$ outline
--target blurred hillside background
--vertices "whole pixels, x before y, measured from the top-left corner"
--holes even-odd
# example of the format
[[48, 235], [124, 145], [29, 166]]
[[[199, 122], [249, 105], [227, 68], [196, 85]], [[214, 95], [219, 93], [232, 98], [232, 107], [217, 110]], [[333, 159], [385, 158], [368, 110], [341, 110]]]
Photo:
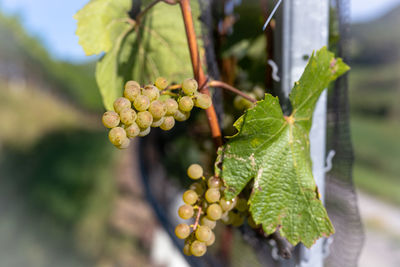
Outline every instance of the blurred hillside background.
[[[94, 58], [85, 58], [74, 34], [75, 23], [71, 16], [87, 1], [68, 1], [62, 4], [51, 1], [0, 1], [0, 267], [95, 266], [148, 266], [152, 239], [151, 226], [156, 224], [142, 194], [139, 183], [132, 178], [136, 175], [129, 153], [117, 151], [106, 141], [106, 132], [101, 125], [100, 118], [103, 109], [94, 78]], [[360, 206], [366, 230], [367, 239], [360, 266], [400, 266], [400, 47], [400, 1], [381, 1], [385, 8], [370, 7], [362, 1], [356, 1], [351, 38], [351, 62], [350, 87], [351, 127], [356, 160], [354, 171], [355, 184], [360, 192]], [[47, 15], [47, 20], [38, 18]]]

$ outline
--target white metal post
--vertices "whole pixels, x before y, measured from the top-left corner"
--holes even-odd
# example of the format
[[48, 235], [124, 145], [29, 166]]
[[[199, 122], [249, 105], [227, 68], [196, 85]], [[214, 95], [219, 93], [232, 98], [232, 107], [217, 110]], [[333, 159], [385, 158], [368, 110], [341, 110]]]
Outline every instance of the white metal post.
[[[281, 88], [286, 97], [295, 83], [300, 77], [307, 63], [309, 57], [313, 51], [327, 45], [328, 41], [329, 25], [329, 0], [284, 0], [282, 10], [281, 45]], [[313, 174], [322, 197], [322, 201], [324, 201], [325, 185], [325, 156], [326, 134], [327, 91], [324, 91], [321, 96], [317, 104], [313, 117], [313, 122], [310, 134], [310, 142], [311, 156], [313, 164]], [[281, 262], [283, 266], [293, 266], [298, 264], [302, 267], [323, 267], [323, 246], [324, 240], [320, 239], [310, 250], [301, 246], [298, 256], [300, 258], [285, 262]]]

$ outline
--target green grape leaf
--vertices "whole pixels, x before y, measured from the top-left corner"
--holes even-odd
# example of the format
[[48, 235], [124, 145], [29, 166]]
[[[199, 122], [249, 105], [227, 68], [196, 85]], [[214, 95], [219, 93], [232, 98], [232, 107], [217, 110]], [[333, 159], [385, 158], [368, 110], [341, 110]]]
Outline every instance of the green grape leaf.
[[124, 30], [126, 23], [129, 19], [128, 12], [131, 8], [132, 2], [131, 0], [92, 0], [74, 15], [74, 17], [77, 21], [77, 29], [76, 33], [79, 37], [79, 43], [83, 48], [87, 56], [88, 55], [98, 54], [102, 52], [108, 52], [112, 47], [115, 40]]
[[249, 201], [250, 211], [256, 223], [261, 224], [266, 233], [270, 234], [279, 229], [281, 235], [287, 238], [289, 242], [295, 245], [300, 242], [309, 247], [320, 237], [331, 235], [335, 231], [319, 198], [319, 194], [312, 173], [312, 164], [310, 156], [309, 137], [313, 112], [319, 96], [329, 83], [347, 71], [349, 67], [339, 59], [335, 59], [333, 54], [324, 47], [312, 55], [301, 78], [295, 85], [290, 96], [293, 110], [291, 115], [287, 117], [283, 115], [278, 99], [267, 94], [264, 100], [258, 102], [254, 108], [250, 109], [235, 123], [238, 133], [230, 139], [224, 147], [220, 150], [216, 165], [222, 162], [222, 167], [220, 174], [226, 186], [225, 196], [230, 199], [236, 196], [252, 181], [252, 189]]
[[[165, 77], [170, 81], [180, 82], [185, 78], [193, 76], [188, 46], [183, 22], [180, 9], [178, 5], [170, 5], [163, 3], [158, 3], [147, 12], [139, 24], [133, 26], [135, 30], [131, 30], [126, 24], [124, 29], [116, 39], [112, 48], [97, 64], [96, 71], [96, 79], [102, 95], [104, 104], [106, 109], [112, 110], [112, 103], [117, 97], [122, 95], [123, 86], [126, 81], [132, 79], [138, 81], [140, 84], [153, 83], [157, 77], [161, 76]], [[200, 15], [200, 10], [197, 1], [191, 1], [193, 17], [196, 18]], [[196, 32], [200, 33], [201, 31], [199, 22], [195, 20]], [[200, 38], [198, 41], [200, 49], [202, 49], [202, 43]]]

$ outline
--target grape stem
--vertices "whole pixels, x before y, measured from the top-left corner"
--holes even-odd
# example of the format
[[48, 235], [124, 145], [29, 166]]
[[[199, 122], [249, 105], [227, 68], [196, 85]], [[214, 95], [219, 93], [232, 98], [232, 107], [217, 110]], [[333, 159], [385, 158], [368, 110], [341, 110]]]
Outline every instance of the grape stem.
[[257, 100], [243, 92], [236, 88], [226, 83], [221, 81], [213, 80], [208, 83], [208, 86], [213, 87], [215, 87], [225, 89], [234, 93], [248, 100], [253, 103], [256, 103], [257, 101]]
[[176, 90], [182, 88], [182, 85], [180, 84], [174, 84], [176, 85], [171, 85], [164, 89], [166, 91], [172, 90]]
[[143, 16], [154, 6], [158, 3], [161, 2], [163, 2], [170, 5], [173, 5], [177, 3], [175, 0], [154, 0], [154, 1], [149, 4], [149, 5], [145, 7], [143, 11], [142, 11], [136, 16], [136, 20], [137, 24], [140, 24], [140, 22]]
[[138, 25], [139, 23], [140, 25], [140, 22], [143, 16], [154, 6], [158, 3], [162, 1], [163, 0], [155, 0], [152, 2], [147, 6], [137, 15], [135, 19]]
[[[191, 60], [194, 76], [198, 83], [202, 85], [206, 82], [206, 77], [202, 68], [198, 48], [196, 38], [196, 34], [194, 28], [193, 19], [189, 0], [182, 0], [179, 2], [182, 14], [185, 27], [186, 34], [188, 42]], [[221, 131], [213, 103], [206, 111], [208, 122], [211, 132], [212, 137], [214, 141], [216, 148], [220, 147], [223, 144]], [[210, 93], [207, 85], [199, 91], [206, 94], [210, 95]]]
[[202, 207], [199, 207], [198, 210], [198, 214], [197, 214], [195, 222], [193, 226], [193, 230], [194, 232], [199, 224], [200, 216], [202, 211]]

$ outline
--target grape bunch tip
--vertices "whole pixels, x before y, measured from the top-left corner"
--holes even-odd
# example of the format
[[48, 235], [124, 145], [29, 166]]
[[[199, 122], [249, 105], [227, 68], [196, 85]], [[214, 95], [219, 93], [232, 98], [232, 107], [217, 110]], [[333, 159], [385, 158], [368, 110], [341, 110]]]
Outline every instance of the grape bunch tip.
[[220, 178], [213, 176], [205, 179], [203, 169], [199, 164], [191, 164], [187, 170], [187, 174], [189, 178], [196, 181], [190, 186], [189, 190], [185, 191], [182, 197], [184, 204], [178, 208], [178, 213], [179, 217], [185, 220], [195, 219], [195, 222], [192, 226], [185, 223], [178, 224], [175, 229], [175, 235], [181, 239], [185, 239], [185, 244], [183, 248], [183, 253], [188, 256], [202, 257], [206, 252], [208, 247], [214, 244], [215, 240], [215, 235], [213, 230], [220, 219], [224, 224], [240, 227], [244, 222], [247, 215], [248, 219], [247, 221], [250, 227], [259, 228], [250, 215], [248, 210], [247, 199], [239, 197], [235, 197], [234, 199], [228, 200], [223, 197], [224, 186]]
[[152, 128], [159, 128], [165, 131], [171, 130], [175, 125], [176, 120], [180, 122], [187, 120], [193, 107], [198, 107], [202, 109], [207, 109], [213, 104], [209, 95], [198, 92], [198, 84], [196, 80], [192, 78], [185, 79], [181, 85], [181, 89], [177, 94], [167, 95], [162, 93], [168, 90], [169, 81], [162, 77], [158, 77], [153, 84], [149, 84], [142, 87], [137, 81], [128, 81], [125, 83], [123, 96], [117, 98], [113, 104], [114, 111], [106, 111], [102, 117], [102, 122], [105, 127], [110, 129], [109, 134], [109, 141], [118, 148], [123, 149], [128, 148], [131, 139], [148, 135]]

